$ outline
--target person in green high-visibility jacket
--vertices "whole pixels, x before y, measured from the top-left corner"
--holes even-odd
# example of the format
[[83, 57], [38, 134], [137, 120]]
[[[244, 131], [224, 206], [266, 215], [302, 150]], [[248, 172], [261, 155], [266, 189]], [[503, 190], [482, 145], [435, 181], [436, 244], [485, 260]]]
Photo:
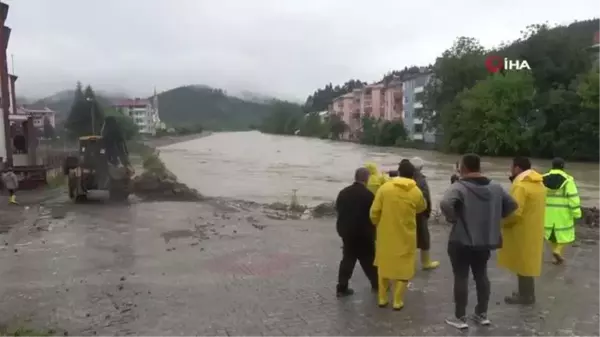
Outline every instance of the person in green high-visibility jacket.
[[564, 171], [565, 163], [562, 158], [554, 158], [552, 161], [552, 169], [543, 176], [543, 182], [547, 189], [545, 212], [545, 238], [551, 243], [554, 260], [554, 264], [561, 264], [565, 261], [562, 252], [564, 247], [575, 240], [575, 219], [581, 218], [582, 214], [580, 206], [580, 200], [574, 179]]

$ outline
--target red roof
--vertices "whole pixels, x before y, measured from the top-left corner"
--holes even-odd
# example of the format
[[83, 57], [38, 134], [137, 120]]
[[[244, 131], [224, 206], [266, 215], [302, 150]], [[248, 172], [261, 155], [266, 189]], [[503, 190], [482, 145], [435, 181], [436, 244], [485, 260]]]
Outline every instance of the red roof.
[[144, 107], [149, 104], [150, 104], [150, 101], [146, 99], [141, 99], [137, 98], [135, 99], [131, 99], [123, 100], [113, 105], [116, 107]]

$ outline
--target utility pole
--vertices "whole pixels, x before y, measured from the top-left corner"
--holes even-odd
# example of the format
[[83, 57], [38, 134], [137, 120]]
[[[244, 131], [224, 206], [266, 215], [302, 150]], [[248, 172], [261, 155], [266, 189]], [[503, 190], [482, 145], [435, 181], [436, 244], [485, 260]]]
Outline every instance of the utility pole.
[[12, 166], [13, 164], [12, 144], [10, 132], [10, 122], [9, 117], [10, 111], [10, 98], [8, 73], [7, 56], [6, 52], [10, 36], [11, 29], [5, 26], [9, 8], [10, 5], [0, 2], [0, 81], [0, 85], [2, 117], [4, 126], [4, 137], [6, 152], [6, 161], [8, 166]]
[[91, 113], [92, 132], [92, 135], [95, 135], [95, 119], [94, 106], [94, 102], [92, 98], [91, 97], [87, 97], [86, 99], [91, 105], [90, 111]]

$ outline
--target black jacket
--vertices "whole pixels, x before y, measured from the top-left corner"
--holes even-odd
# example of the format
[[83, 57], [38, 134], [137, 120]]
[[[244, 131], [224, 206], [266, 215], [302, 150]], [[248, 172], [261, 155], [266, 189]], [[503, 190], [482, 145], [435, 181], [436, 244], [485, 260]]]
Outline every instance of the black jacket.
[[337, 219], [336, 226], [339, 236], [343, 238], [353, 238], [357, 237], [374, 238], [375, 229], [370, 219], [370, 209], [375, 196], [369, 191], [365, 185], [356, 182], [345, 188], [339, 192], [335, 205], [337, 213]]
[[420, 172], [416, 172], [414, 178], [416, 182], [419, 189], [420, 189], [427, 204], [427, 207], [425, 211], [417, 215], [417, 221], [419, 221], [419, 218], [423, 218], [427, 219], [430, 217], [432, 208], [431, 201], [430, 190], [425, 176]]

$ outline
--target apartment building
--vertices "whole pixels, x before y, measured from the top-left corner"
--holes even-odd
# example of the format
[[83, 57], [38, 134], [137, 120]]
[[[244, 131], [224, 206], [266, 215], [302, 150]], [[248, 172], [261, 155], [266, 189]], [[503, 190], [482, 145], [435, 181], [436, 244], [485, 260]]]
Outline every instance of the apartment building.
[[113, 106], [118, 111], [124, 115], [130, 117], [136, 125], [141, 134], [155, 135], [157, 130], [161, 127], [162, 124], [159, 117], [158, 106], [158, 97], [155, 92], [152, 100], [148, 99], [142, 99], [138, 98], [125, 100], [118, 103]]
[[45, 106], [44, 109], [30, 109], [26, 107], [22, 106], [17, 108], [17, 115], [24, 116], [33, 117], [33, 126], [43, 133], [45, 123], [46, 119], [54, 129], [56, 125], [56, 112], [52, 110]]
[[426, 130], [421, 113], [423, 108], [422, 97], [421, 97], [425, 87], [432, 77], [432, 73], [429, 71], [422, 71], [424, 72], [405, 77], [402, 83], [403, 101], [403, 108], [402, 115], [406, 129], [410, 139], [415, 140], [420, 140], [429, 143], [435, 143], [435, 132], [431, 130]]
[[372, 84], [360, 89], [355, 89], [351, 92], [340, 96], [334, 99], [330, 107], [329, 113], [338, 115], [350, 128], [343, 138], [354, 139], [360, 130], [362, 117], [366, 116], [389, 121], [401, 118], [402, 104], [402, 83], [397, 81], [393, 81], [386, 85], [380, 83]]

